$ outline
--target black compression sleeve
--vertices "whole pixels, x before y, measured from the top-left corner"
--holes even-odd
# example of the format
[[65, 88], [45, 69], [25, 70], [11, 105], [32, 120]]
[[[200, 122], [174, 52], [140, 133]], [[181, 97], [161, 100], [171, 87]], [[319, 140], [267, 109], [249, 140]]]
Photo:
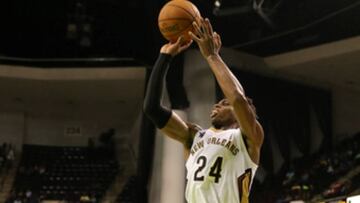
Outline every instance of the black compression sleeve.
[[165, 76], [169, 67], [172, 57], [171, 55], [167, 54], [160, 53], [160, 54], [153, 68], [148, 84], [144, 101], [144, 112], [153, 123], [159, 128], [163, 128], [171, 117], [171, 111], [161, 105], [162, 92], [164, 81]]

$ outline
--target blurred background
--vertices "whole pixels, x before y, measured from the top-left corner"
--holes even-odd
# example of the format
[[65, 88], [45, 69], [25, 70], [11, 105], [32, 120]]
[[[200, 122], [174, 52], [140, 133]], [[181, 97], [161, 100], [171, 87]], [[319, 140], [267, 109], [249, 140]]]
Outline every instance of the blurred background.
[[[160, 8], [168, 1], [160, 0], [87, 0], [44, 1], [3, 0], [0, 9], [0, 202], [117, 202], [132, 203], [184, 202], [185, 170], [181, 145], [162, 136], [142, 114], [142, 105], [147, 80], [162, 44], [166, 43], [157, 28], [157, 19]], [[348, 197], [360, 194], [360, 36], [360, 1], [311, 0], [192, 0], [204, 17], [208, 17], [223, 40], [222, 57], [243, 85], [247, 94], [252, 97], [257, 108], [259, 119], [265, 130], [265, 142], [262, 150], [261, 163], [252, 186], [251, 202], [345, 202]], [[185, 119], [198, 124], [205, 128], [210, 127], [209, 115], [212, 105], [221, 98], [221, 93], [207, 65], [194, 45], [174, 59], [166, 80], [165, 103], [173, 108]]]

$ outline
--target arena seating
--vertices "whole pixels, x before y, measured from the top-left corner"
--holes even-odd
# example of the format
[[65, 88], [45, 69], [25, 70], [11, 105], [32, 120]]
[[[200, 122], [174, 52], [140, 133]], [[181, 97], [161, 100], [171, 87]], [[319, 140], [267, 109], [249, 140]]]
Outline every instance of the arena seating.
[[48, 146], [24, 145], [22, 159], [19, 166], [14, 186], [14, 190], [16, 194], [21, 194], [31, 189], [33, 195], [38, 196], [40, 200], [57, 200], [78, 201], [81, 199], [96, 199], [98, 202], [103, 196], [115, 177], [118, 171], [118, 164], [114, 157], [109, 155], [107, 150], [97, 148], [93, 149], [85, 147], [58, 147]]
[[277, 202], [288, 202], [292, 200], [296, 200], [315, 201], [313, 200], [319, 201], [327, 198], [331, 198], [339, 196], [345, 196], [358, 189], [359, 188], [360, 170], [360, 135], [356, 135], [343, 141], [335, 146], [335, 148], [327, 152], [315, 154], [310, 157], [304, 158], [292, 161], [290, 169], [285, 172], [282, 177], [281, 185], [278, 192]]

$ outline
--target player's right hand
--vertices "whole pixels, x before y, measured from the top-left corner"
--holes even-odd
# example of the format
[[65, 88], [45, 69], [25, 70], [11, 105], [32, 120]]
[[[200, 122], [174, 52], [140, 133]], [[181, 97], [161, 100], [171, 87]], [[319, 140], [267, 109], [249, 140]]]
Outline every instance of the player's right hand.
[[193, 41], [192, 40], [188, 42], [184, 43], [184, 37], [182, 36], [181, 35], [175, 43], [172, 43], [170, 42], [162, 46], [161, 50], [160, 48], [160, 53], [169, 54], [173, 56], [175, 56], [180, 53], [186, 49], [191, 45]]
[[204, 19], [201, 19], [200, 24], [197, 22], [193, 22], [194, 30], [194, 34], [193, 32], [189, 32], [189, 34], [196, 43], [198, 44], [200, 51], [205, 58], [207, 58], [214, 55], [218, 55], [220, 49], [222, 45], [220, 35], [215, 32], [214, 32], [211, 24], [208, 18]]

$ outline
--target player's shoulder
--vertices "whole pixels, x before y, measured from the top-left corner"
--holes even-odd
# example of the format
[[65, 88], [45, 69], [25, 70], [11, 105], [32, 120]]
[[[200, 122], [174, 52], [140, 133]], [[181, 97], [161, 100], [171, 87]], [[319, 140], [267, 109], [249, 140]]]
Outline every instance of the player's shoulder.
[[239, 128], [230, 128], [232, 129], [227, 129], [225, 132], [230, 134], [241, 135], [241, 129]]
[[186, 145], [187, 148], [190, 148], [197, 135], [200, 131], [203, 131], [202, 127], [197, 124], [189, 122], [186, 122], [186, 126], [187, 124], [189, 134], [188, 139]]
[[230, 129], [226, 130], [226, 134], [229, 136], [233, 137], [237, 140], [238, 140], [242, 139], [242, 135], [243, 136], [240, 128], [232, 128], [234, 129]]
[[209, 130], [207, 129], [203, 129], [199, 130], [196, 134], [195, 137], [199, 139], [203, 138], [206, 134], [206, 132]]
[[186, 122], [186, 124], [189, 130], [189, 133], [192, 135], [194, 135], [198, 132], [202, 130], [203, 130], [203, 128], [197, 124], [188, 122]]

